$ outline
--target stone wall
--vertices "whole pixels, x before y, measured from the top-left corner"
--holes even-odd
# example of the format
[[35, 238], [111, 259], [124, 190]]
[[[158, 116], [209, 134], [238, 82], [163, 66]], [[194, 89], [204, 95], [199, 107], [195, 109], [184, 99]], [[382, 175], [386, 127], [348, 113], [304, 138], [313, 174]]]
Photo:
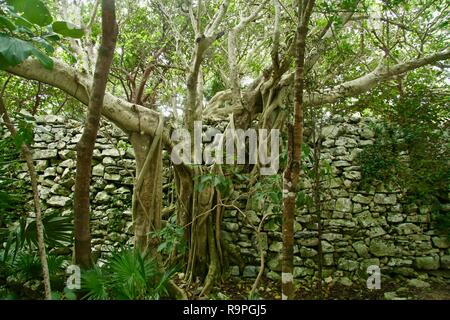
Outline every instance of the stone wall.
[[[407, 201], [404, 193], [393, 186], [378, 185], [370, 187], [368, 191], [360, 191], [361, 168], [356, 165], [356, 156], [361, 152], [363, 147], [374, 143], [375, 134], [370, 125], [372, 119], [363, 119], [357, 115], [345, 119], [336, 114], [322, 130], [322, 140], [321, 159], [331, 164], [332, 174], [323, 180], [321, 193], [322, 221], [323, 278], [339, 279], [342, 284], [346, 285], [367, 280], [367, 267], [371, 265], [379, 266], [383, 275], [393, 275], [397, 274], [409, 277], [416, 277], [418, 272], [428, 272], [440, 269], [450, 270], [450, 244], [445, 235], [440, 235], [433, 227], [431, 220], [431, 208], [427, 206], [418, 206]], [[294, 277], [308, 281], [318, 275], [318, 218], [313, 207], [307, 207], [296, 213], [295, 224]], [[255, 232], [248, 228], [242, 227], [242, 220], [251, 220], [257, 225], [262, 217], [261, 209], [265, 204], [250, 200], [251, 205], [246, 212], [250, 219], [245, 219], [235, 210], [225, 212], [224, 235], [231, 243], [234, 250], [240, 251], [248, 264], [257, 257]], [[280, 223], [271, 223], [265, 223], [263, 236], [266, 240], [268, 276], [274, 279], [280, 279], [282, 246]], [[258, 269], [256, 262], [240, 271], [238, 265], [232, 268], [233, 274], [254, 277]], [[303, 191], [312, 197], [312, 181], [302, 174]], [[450, 209], [448, 204], [441, 204], [441, 210], [446, 211]]]
[[[91, 203], [92, 217], [91, 222], [94, 254], [98, 257], [100, 253], [110, 251], [131, 240], [132, 235], [131, 218], [131, 197], [135, 165], [134, 154], [128, 143], [128, 139], [121, 130], [109, 126], [100, 130], [93, 156], [93, 164], [91, 190]], [[79, 122], [68, 120], [59, 116], [36, 117], [36, 122], [33, 149], [36, 162], [36, 169], [39, 176], [39, 190], [43, 205], [44, 214], [59, 211], [64, 215], [71, 215], [75, 179], [76, 163], [76, 144], [81, 137], [82, 126]], [[26, 177], [28, 173], [24, 172], [19, 175], [19, 178]]]
[[[323, 274], [325, 278], [339, 278], [344, 285], [367, 277], [366, 268], [370, 265], [379, 265], [383, 273], [391, 273], [414, 277], [417, 270], [450, 269], [450, 245], [445, 236], [438, 235], [430, 222], [430, 208], [426, 206], [419, 207], [406, 201], [403, 193], [393, 187], [378, 185], [368, 192], [358, 190], [358, 182], [361, 178], [360, 168], [355, 165], [355, 158], [365, 145], [372, 144], [375, 138], [367, 120], [356, 116], [346, 119], [335, 115], [322, 131], [323, 139], [322, 158], [331, 164], [332, 176], [323, 181], [322, 204], [322, 222]], [[95, 256], [131, 241], [132, 234], [130, 205], [134, 170], [134, 155], [126, 137], [118, 128], [108, 127], [100, 131], [94, 154], [93, 179], [91, 187], [93, 248]], [[36, 117], [34, 152], [40, 183], [40, 191], [45, 213], [61, 211], [63, 216], [71, 213], [75, 167], [75, 147], [81, 135], [81, 124], [58, 116]], [[225, 210], [222, 234], [229, 252], [240, 258], [231, 263], [230, 273], [235, 276], [252, 277], [257, 275], [259, 255], [256, 244], [255, 231], [247, 226], [238, 210]], [[297, 211], [295, 226], [295, 277], [308, 281], [317, 275], [318, 261], [318, 231], [317, 216], [312, 208]], [[266, 276], [273, 279], [279, 279], [281, 268], [281, 238], [280, 219], [268, 219], [262, 234], [267, 252]], [[263, 214], [261, 209], [264, 204], [253, 201], [245, 208], [246, 199], [242, 198], [242, 208], [251, 223], [257, 226]], [[311, 181], [305, 180], [303, 187], [305, 193], [311, 192]], [[246, 191], [246, 185], [239, 185], [236, 191]], [[26, 177], [27, 173], [21, 172], [19, 178]], [[448, 210], [449, 206], [445, 203], [442, 210]], [[170, 182], [166, 174], [164, 184]]]

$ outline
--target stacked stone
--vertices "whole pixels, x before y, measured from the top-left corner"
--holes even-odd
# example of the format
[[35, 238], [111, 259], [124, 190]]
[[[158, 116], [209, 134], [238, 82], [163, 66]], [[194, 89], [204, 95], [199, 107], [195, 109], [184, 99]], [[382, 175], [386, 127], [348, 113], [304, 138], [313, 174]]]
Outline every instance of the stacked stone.
[[[408, 203], [403, 192], [393, 186], [377, 185], [366, 191], [360, 190], [361, 169], [356, 164], [355, 159], [365, 146], [373, 144], [375, 137], [370, 125], [370, 120], [355, 116], [348, 118], [334, 116], [322, 131], [323, 144], [321, 158], [332, 166], [332, 174], [323, 179], [321, 192], [322, 224], [323, 274], [325, 278], [339, 279], [344, 284], [351, 284], [358, 280], [367, 279], [366, 268], [371, 265], [379, 265], [383, 274], [393, 273], [415, 278], [417, 270], [430, 271], [440, 269], [450, 269], [450, 245], [445, 236], [439, 235], [430, 222], [430, 207]], [[100, 131], [94, 152], [93, 179], [91, 186], [93, 247], [95, 252], [107, 252], [132, 240], [131, 215], [131, 194], [135, 164], [134, 155], [127, 138], [118, 128], [108, 126]], [[57, 116], [36, 117], [34, 153], [39, 180], [39, 187], [45, 215], [56, 211], [71, 216], [76, 164], [76, 144], [81, 136], [82, 124]], [[266, 209], [263, 203], [251, 200], [247, 207], [246, 185], [237, 185], [234, 192], [240, 195], [239, 201], [241, 211], [245, 213], [245, 217], [237, 210], [225, 210], [222, 235], [229, 251], [245, 264], [241, 266], [232, 265], [231, 272], [234, 276], [255, 277], [259, 267], [259, 255], [255, 230], [264, 215], [277, 210], [271, 205]], [[313, 207], [307, 207], [297, 211], [295, 220], [294, 277], [311, 282], [317, 275], [318, 265], [318, 217]], [[266, 220], [261, 234], [262, 248], [267, 251], [266, 275], [273, 279], [279, 279], [281, 268], [281, 238], [280, 217]], [[304, 192], [311, 195], [312, 181], [302, 176]], [[27, 179], [26, 167], [17, 177]], [[442, 210], [450, 211], [450, 204], [442, 204]], [[163, 183], [169, 182], [168, 173]]]
[[[115, 127], [107, 126], [100, 130], [94, 150], [91, 189], [91, 222], [93, 250], [98, 253], [108, 252], [128, 241], [132, 237], [131, 218], [131, 198], [135, 165], [134, 154], [124, 133]], [[39, 180], [39, 189], [45, 215], [57, 211], [64, 216], [71, 215], [73, 211], [72, 206], [76, 167], [76, 145], [81, 138], [82, 124], [76, 121], [68, 120], [61, 116], [36, 116], [34, 134], [33, 157], [36, 162], [36, 168]], [[25, 178], [28, 174], [24, 172], [20, 175]]]
[[[322, 129], [322, 142], [321, 159], [331, 164], [332, 174], [324, 179], [321, 184], [322, 228], [321, 242], [323, 254], [323, 278], [338, 279], [343, 285], [350, 285], [356, 281], [364, 281], [368, 278], [367, 267], [373, 265], [380, 266], [382, 274], [399, 274], [410, 277], [417, 276], [417, 270], [428, 271], [440, 269], [450, 269], [450, 244], [445, 236], [438, 234], [431, 223], [430, 207], [426, 206], [418, 207], [407, 202], [402, 191], [394, 187], [381, 184], [371, 187], [369, 191], [360, 191], [361, 169], [354, 160], [364, 147], [374, 143], [375, 134], [371, 127], [372, 119], [363, 119], [357, 115], [347, 118], [336, 116], [332, 117], [329, 124]], [[313, 206], [298, 210], [295, 221], [294, 276], [308, 282], [318, 276], [318, 217]], [[244, 232], [246, 223], [239, 222], [234, 211], [227, 211], [225, 215], [225, 238], [234, 244], [232, 248], [239, 251], [247, 264], [242, 274], [237, 266], [232, 266], [232, 274], [252, 277], [257, 273], [258, 257], [256, 242], [250, 230]], [[280, 225], [269, 220], [264, 227], [268, 253], [266, 276], [273, 279], [279, 279], [281, 268], [281, 254], [282, 246]], [[312, 197], [312, 181], [302, 174], [303, 191]], [[262, 217], [257, 204], [250, 213], [257, 212], [256, 217]], [[448, 211], [448, 204], [443, 204], [442, 209]]]

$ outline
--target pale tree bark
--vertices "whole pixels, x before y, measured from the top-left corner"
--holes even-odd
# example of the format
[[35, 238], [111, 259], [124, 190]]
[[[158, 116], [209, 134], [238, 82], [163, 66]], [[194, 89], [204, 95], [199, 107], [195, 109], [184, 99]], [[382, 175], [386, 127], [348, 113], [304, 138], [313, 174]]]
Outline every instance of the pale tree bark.
[[97, 59], [97, 54], [95, 44], [98, 41], [92, 41], [92, 28], [96, 20], [100, 5], [101, 0], [95, 0], [91, 14], [88, 23], [84, 26], [81, 13], [82, 7], [87, 5], [85, 4], [80, 4], [77, 6], [70, 6], [67, 0], [59, 0], [59, 11], [61, 16], [64, 21], [72, 21], [81, 26], [86, 36], [82, 39], [68, 39], [70, 47], [78, 56], [80, 65], [83, 69], [83, 71], [89, 73], [91, 76], [95, 71], [95, 63]]
[[[46, 69], [35, 59], [28, 59], [18, 66], [6, 69], [8, 72], [30, 80], [36, 80], [60, 89], [72, 96], [87, 106], [89, 105], [89, 96], [90, 88], [93, 82], [93, 78], [87, 74], [78, 71], [73, 67], [59, 60], [54, 59], [54, 68], [51, 70]], [[126, 132], [140, 132], [154, 137], [158, 123], [160, 114], [153, 110], [131, 103], [106, 91], [104, 98], [102, 114], [104, 116]]]
[[[231, 94], [231, 90], [225, 90], [216, 94], [205, 109], [204, 117], [213, 120], [224, 121], [232, 112], [237, 120], [236, 127], [247, 128], [255, 118], [262, 112], [261, 119], [264, 127], [271, 128], [283, 122], [281, 118], [286, 111], [283, 104], [287, 98], [292, 99], [294, 72], [289, 71], [294, 49], [293, 45], [284, 51], [282, 58], [278, 56], [277, 15], [280, 3], [274, 0], [275, 12], [273, 45], [272, 46], [272, 65], [263, 71], [246, 90], [242, 92], [244, 106], [242, 107], [233, 103], [234, 95]], [[352, 81], [345, 82], [329, 88], [321, 88], [317, 91], [309, 93], [305, 96], [305, 102], [317, 105], [324, 103], [332, 103], [344, 98], [354, 96], [366, 92], [379, 84], [404, 73], [425, 65], [434, 64], [449, 57], [448, 50], [432, 53], [425, 57], [397, 63], [394, 68], [391, 66], [380, 69], [378, 74], [370, 79], [363, 75], [359, 78]], [[336, 37], [345, 30], [352, 21], [355, 14], [358, 10], [345, 12], [337, 19], [343, 23], [330, 22], [323, 28], [316, 27], [308, 33], [309, 45], [305, 63], [305, 73], [310, 72], [320, 60], [326, 50], [331, 49], [337, 45]], [[364, 9], [359, 6], [360, 1], [356, 1], [355, 8]], [[338, 78], [338, 74], [330, 76]]]
[[249, 15], [246, 17], [241, 17], [239, 23], [229, 31], [228, 36], [228, 62], [230, 70], [230, 74], [229, 76], [231, 88], [232, 96], [232, 101], [233, 105], [242, 107], [241, 87], [239, 74], [238, 55], [238, 45], [237, 40], [240, 33], [249, 23], [256, 19], [266, 3], [266, 1], [262, 1], [260, 5]]
[[92, 157], [99, 126], [109, 72], [112, 63], [118, 31], [115, 13], [115, 0], [102, 0], [102, 41], [97, 60], [85, 125], [81, 138], [77, 145], [77, 161], [74, 200], [75, 249], [75, 263], [84, 268], [90, 267], [92, 263], [91, 258], [90, 210], [89, 190], [91, 178], [91, 173]]
[[[194, 17], [191, 4], [190, 15], [194, 31], [196, 33], [195, 46], [187, 77], [187, 96], [185, 110], [185, 117], [184, 121], [189, 132], [193, 133], [194, 127], [194, 122], [201, 119], [203, 106], [202, 104], [203, 98], [199, 89], [199, 81], [201, 73], [201, 65], [204, 59], [204, 55], [206, 52], [216, 40], [223, 36], [224, 32], [218, 32], [217, 30], [225, 15], [230, 1], [224, 0], [214, 16], [203, 32], [200, 28], [200, 17]], [[201, 4], [199, 4], [199, 9], [200, 11]]]
[[[138, 133], [131, 133], [130, 140], [133, 146], [135, 152], [136, 162], [136, 179], [133, 194], [132, 211], [133, 215], [134, 241], [135, 247], [145, 254], [148, 249], [155, 249], [157, 245], [150, 245], [149, 240], [149, 233], [161, 229], [162, 180], [162, 149], [161, 136], [153, 138], [149, 136]], [[163, 124], [161, 119], [159, 126], [159, 131], [161, 134]]]
[[[411, 60], [386, 67], [370, 73], [318, 93], [311, 94], [304, 97], [307, 105], [319, 105], [323, 103], [331, 103], [366, 92], [393, 78], [424, 66], [431, 65], [450, 58], [450, 49], [430, 54], [421, 58]], [[89, 102], [88, 88], [92, 82], [92, 77], [79, 72], [74, 68], [59, 60], [53, 58], [54, 64], [53, 70], [45, 69], [35, 58], [29, 58], [19, 65], [14, 67], [9, 67], [5, 70], [10, 73], [26, 79], [39, 81], [60, 89], [78, 100], [87, 106]], [[101, 114], [127, 132], [141, 132], [154, 137], [159, 119], [159, 113], [155, 111], [129, 102], [108, 92], [104, 96], [104, 105]], [[240, 110], [232, 109], [222, 109], [218, 106], [232, 99], [231, 90], [227, 90], [218, 93], [210, 102], [205, 111], [204, 117], [214, 118], [213, 112], [223, 115], [223, 119], [227, 119], [231, 113], [237, 114]], [[285, 74], [281, 80], [280, 87], [289, 89], [293, 82], [294, 74]], [[251, 110], [257, 103], [252, 103], [247, 106]], [[253, 91], [258, 89], [260, 84], [254, 84]], [[170, 139], [164, 138], [164, 145], [168, 143]], [[164, 136], [169, 136], [166, 130]], [[255, 115], [259, 112], [255, 111]]]
[[[242, 94], [241, 104], [236, 104], [234, 100], [236, 95], [231, 90], [219, 92], [210, 102], [205, 110], [205, 118], [223, 120], [231, 113], [235, 114], [237, 128], [246, 129], [260, 112], [261, 114], [260, 127], [269, 129], [273, 128], [280, 129], [286, 117], [286, 111], [282, 106], [288, 96], [292, 94], [292, 87], [294, 72], [289, 73], [295, 51], [295, 40], [290, 44], [282, 55], [281, 51], [280, 38], [282, 29], [281, 23], [282, 5], [279, 0], [273, 0], [273, 6], [275, 11], [271, 53], [272, 63]], [[306, 58], [305, 65], [306, 72], [312, 69], [324, 52], [336, 45], [331, 39], [343, 29], [353, 16], [353, 12], [341, 14], [339, 21], [343, 21], [342, 25], [331, 22], [322, 28], [316, 28], [311, 31], [308, 36], [315, 39], [315, 43], [311, 48]], [[231, 76], [232, 79], [232, 66], [230, 62]], [[228, 104], [226, 108], [221, 107]]]
[[299, 18], [296, 37], [296, 68], [294, 84], [294, 94], [295, 98], [294, 111], [294, 121], [293, 126], [289, 126], [288, 155], [288, 163], [283, 176], [283, 211], [282, 234], [283, 241], [282, 260], [282, 300], [293, 300], [295, 293], [293, 281], [293, 257], [294, 223], [296, 204], [296, 195], [298, 191], [298, 185], [301, 167], [301, 158], [303, 138], [303, 130], [304, 88], [306, 39], [308, 32], [308, 27], [315, 0], [304, 0], [298, 2], [298, 12]]
[[[29, 147], [24, 143], [22, 143], [21, 148], [22, 154], [26, 161], [28, 170], [30, 176], [36, 219], [37, 242], [40, 261], [42, 270], [45, 296], [46, 300], [52, 300], [50, 280], [45, 246], [44, 231], [44, 227], [42, 221], [42, 217], [38, 185], [38, 181], [34, 164], [32, 157], [32, 153]], [[10, 118], [3, 100], [3, 97], [0, 97], [0, 113], [6, 126], [13, 137], [17, 135], [17, 131]]]
[[[219, 235], [221, 216], [221, 208], [212, 211], [213, 203], [220, 200], [220, 195], [215, 188], [209, 187], [201, 192], [196, 191], [194, 177], [204, 174], [204, 169], [200, 167], [187, 168], [182, 166], [175, 166], [177, 188], [179, 193], [179, 213], [178, 220], [185, 229], [185, 238], [189, 246], [186, 271], [186, 278], [190, 283], [200, 277], [204, 283], [200, 296], [207, 295], [221, 271], [221, 264], [222, 260]], [[184, 116], [184, 124], [194, 138], [194, 122], [202, 119], [203, 103], [202, 73], [201, 68], [205, 54], [215, 41], [224, 35], [224, 31], [217, 31], [228, 9], [229, 1], [224, 0], [203, 31], [200, 17], [203, 3], [198, 2], [197, 15], [196, 17], [191, 3], [189, 10], [189, 15], [195, 35], [195, 45], [187, 77], [187, 95]]]

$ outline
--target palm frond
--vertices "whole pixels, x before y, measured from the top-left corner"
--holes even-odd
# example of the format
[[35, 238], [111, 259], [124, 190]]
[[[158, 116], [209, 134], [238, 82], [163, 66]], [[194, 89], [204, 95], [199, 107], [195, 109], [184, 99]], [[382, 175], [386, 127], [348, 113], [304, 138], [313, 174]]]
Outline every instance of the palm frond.
[[95, 268], [82, 272], [82, 289], [88, 293], [82, 298], [92, 300], [106, 300], [110, 298], [108, 294], [107, 289], [108, 282], [101, 269], [97, 267], [93, 267]]

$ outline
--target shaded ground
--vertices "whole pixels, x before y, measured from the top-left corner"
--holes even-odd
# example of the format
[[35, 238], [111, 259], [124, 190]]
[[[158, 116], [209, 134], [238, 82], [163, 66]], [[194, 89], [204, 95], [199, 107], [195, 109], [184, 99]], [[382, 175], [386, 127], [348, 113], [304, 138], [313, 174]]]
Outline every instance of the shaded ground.
[[[416, 279], [394, 278], [383, 279], [380, 290], [369, 290], [364, 284], [348, 286], [338, 283], [334, 283], [324, 286], [322, 296], [320, 296], [318, 289], [297, 284], [297, 292], [296, 299], [303, 300], [318, 300], [322, 299], [331, 300], [450, 300], [450, 279], [442, 277], [428, 277], [425, 275]], [[253, 279], [230, 279], [217, 284], [210, 294], [209, 299], [226, 300], [247, 300], [253, 283]], [[256, 299], [277, 300], [281, 299], [281, 283], [266, 279], [262, 279], [258, 293], [254, 298]], [[184, 286], [188, 293], [190, 299], [196, 299], [199, 289], [194, 286]]]

